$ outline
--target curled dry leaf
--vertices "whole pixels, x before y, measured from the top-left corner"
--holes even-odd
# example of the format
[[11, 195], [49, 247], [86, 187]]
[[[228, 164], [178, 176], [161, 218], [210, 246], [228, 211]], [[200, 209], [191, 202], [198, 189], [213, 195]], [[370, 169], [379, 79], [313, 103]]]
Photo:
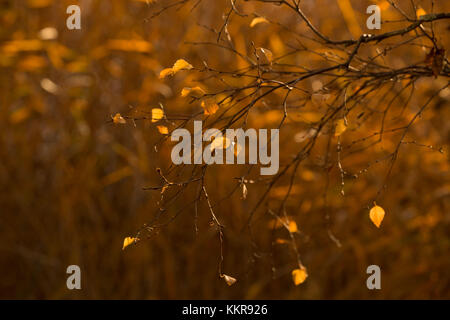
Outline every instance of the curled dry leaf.
[[152, 111], [152, 122], [156, 122], [164, 118], [164, 113], [162, 109], [158, 108], [153, 108]]
[[301, 267], [303, 268], [295, 269], [292, 271], [292, 275], [293, 281], [296, 286], [301, 284], [305, 281], [308, 276], [307, 271], [305, 267]]
[[130, 245], [139, 241], [141, 239], [132, 237], [126, 237], [123, 242], [123, 246], [122, 250], [123, 250]]
[[268, 23], [268, 20], [266, 18], [262, 17], [257, 17], [255, 18], [251, 21], [250, 26], [252, 28], [256, 25], [262, 23]]
[[172, 68], [172, 69], [175, 73], [181, 70], [189, 70], [193, 68], [193, 66], [185, 60], [184, 59], [180, 59], [176, 61]]
[[267, 49], [261, 47], [261, 48], [258, 49], [263, 53], [263, 54], [265, 58], [269, 64], [272, 64], [273, 59], [273, 55], [271, 51]]
[[158, 78], [163, 79], [169, 76], [173, 76], [176, 73], [181, 70], [189, 70], [193, 68], [193, 66], [185, 60], [184, 59], [180, 59], [176, 61], [172, 68], [166, 68], [161, 71]]
[[377, 228], [379, 228], [383, 219], [384, 219], [385, 213], [384, 209], [381, 207], [377, 205], [376, 205], [370, 210], [369, 217], [370, 215], [370, 220], [374, 223]]
[[230, 286], [234, 284], [237, 280], [236, 278], [229, 276], [225, 274], [221, 275], [222, 279], [223, 277], [228, 286]]
[[112, 119], [114, 124], [125, 124], [126, 122], [126, 120], [122, 117], [120, 113], [116, 113]]

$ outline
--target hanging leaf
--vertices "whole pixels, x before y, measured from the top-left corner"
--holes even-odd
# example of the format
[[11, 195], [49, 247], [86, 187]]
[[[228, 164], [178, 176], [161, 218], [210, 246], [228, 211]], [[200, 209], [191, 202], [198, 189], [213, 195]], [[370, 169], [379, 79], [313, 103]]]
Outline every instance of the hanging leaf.
[[156, 122], [164, 118], [164, 113], [162, 109], [158, 108], [153, 108], [152, 111], [152, 122]]
[[341, 135], [342, 133], [346, 131], [347, 127], [345, 123], [344, 119], [339, 119], [336, 123], [335, 133], [335, 137], [337, 137]]
[[186, 87], [182, 89], [181, 94], [182, 97], [193, 96], [191, 97], [199, 98], [206, 94], [206, 93], [201, 87], [197, 86], [196, 87], [190, 88], [191, 87]]
[[157, 128], [160, 134], [164, 134], [164, 135], [169, 133], [168, 128], [165, 126], [157, 126]]
[[171, 68], [166, 68], [164, 69], [160, 72], [159, 77], [161, 79], [163, 79], [169, 76], [171, 76], [175, 74], [174, 70]]
[[424, 9], [420, 7], [421, 8], [417, 9], [416, 13], [416, 17], [420, 19], [422, 15], [423, 16], [427, 14], [425, 10]]
[[216, 113], [219, 108], [219, 107], [216, 102], [212, 99], [206, 99], [208, 100], [204, 100], [201, 102], [201, 106], [204, 110], [204, 114], [207, 115], [212, 115]]
[[176, 61], [172, 68], [172, 69], [174, 72], [175, 73], [181, 70], [189, 70], [193, 68], [193, 66], [185, 60], [184, 59], [180, 59]]
[[269, 23], [267, 19], [263, 17], [257, 17], [255, 18], [251, 21], [250, 26], [252, 28], [256, 25], [262, 23]]
[[296, 286], [301, 284], [305, 281], [308, 276], [307, 271], [305, 267], [301, 267], [303, 268], [296, 269], [292, 271], [292, 275], [293, 281]]
[[120, 113], [116, 113], [112, 119], [114, 124], [125, 124], [126, 122], [126, 120], [122, 117]]
[[377, 228], [379, 228], [383, 219], [384, 219], [385, 213], [384, 209], [381, 207], [375, 204], [375, 206], [371, 209], [369, 214], [370, 218], [370, 220], [374, 223]]
[[172, 68], [166, 68], [161, 71], [158, 78], [163, 79], [169, 76], [173, 76], [176, 73], [181, 70], [189, 70], [193, 68], [193, 66], [183, 59], [180, 59], [176, 61]]
[[123, 246], [122, 250], [123, 250], [130, 245], [135, 243], [139, 241], [141, 239], [137, 238], [131, 237], [126, 237], [123, 242]]
[[288, 226], [289, 232], [294, 233], [298, 232], [298, 228], [296, 222], [294, 221], [290, 221]]
[[221, 277], [222, 279], [223, 277], [228, 286], [230, 286], [234, 284], [234, 283], [238, 280], [233, 277], [229, 276], [225, 274], [221, 275]]
[[231, 143], [231, 142], [228, 138], [221, 136], [223, 137], [218, 137], [213, 140], [210, 146], [212, 151], [216, 149], [227, 149]]

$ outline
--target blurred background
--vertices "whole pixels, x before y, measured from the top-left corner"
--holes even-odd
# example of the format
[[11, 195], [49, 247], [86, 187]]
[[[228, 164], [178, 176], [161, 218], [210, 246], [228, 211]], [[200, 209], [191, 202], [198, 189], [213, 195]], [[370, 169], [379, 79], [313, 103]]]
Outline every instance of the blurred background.
[[[230, 10], [230, 1], [80, 0], [76, 1], [28, 0], [7, 0], [0, 2], [0, 273], [0, 299], [450, 299], [450, 189], [449, 154], [450, 128], [449, 87], [439, 92], [410, 130], [390, 174], [383, 192], [384, 179], [391, 166], [385, 156], [395, 149], [402, 132], [386, 133], [381, 141], [367, 137], [378, 131], [382, 120], [387, 131], [408, 122], [431, 96], [448, 83], [448, 76], [422, 77], [414, 83], [414, 91], [402, 90], [406, 79], [394, 80], [379, 87], [372, 98], [362, 101], [349, 116], [350, 125], [342, 136], [342, 167], [349, 173], [341, 187], [341, 173], [337, 161], [337, 139], [327, 127], [308, 158], [300, 166], [285, 209], [298, 228], [294, 235], [302, 262], [308, 271], [308, 279], [298, 287], [292, 282], [291, 271], [298, 266], [287, 229], [274, 227], [268, 209], [278, 210], [289, 187], [289, 175], [279, 180], [256, 212], [250, 229], [243, 229], [253, 207], [268, 186], [256, 169], [246, 176], [246, 198], [239, 180], [249, 169], [245, 166], [210, 166], [205, 176], [205, 185], [215, 213], [223, 226], [223, 272], [238, 280], [230, 287], [219, 277], [220, 243], [205, 198], [193, 205], [199, 187], [195, 183], [182, 191], [172, 188], [164, 192], [142, 188], [162, 185], [157, 167], [172, 181], [183, 181], [188, 175], [171, 166], [170, 153], [173, 143], [166, 139], [153, 122], [142, 118], [161, 105], [167, 115], [203, 118], [201, 105], [180, 96], [181, 88], [201, 85], [208, 92], [218, 92], [227, 87], [245, 86], [249, 79], [225, 73], [247, 67], [245, 59], [219, 46], [200, 45], [193, 42], [216, 42], [217, 34]], [[315, 36], [289, 7], [254, 1], [236, 1], [237, 11], [246, 15], [233, 14], [227, 29], [237, 51], [251, 57], [255, 46], [269, 49], [278, 59], [272, 68], [300, 65], [312, 68], [328, 65], [318, 53], [339, 59], [340, 53], [308, 39]], [[374, 1], [302, 1], [301, 6], [316, 27], [332, 39], [350, 39], [367, 32], [365, 9]], [[288, 101], [293, 112], [280, 132], [280, 166], [288, 164], [309, 137], [312, 122], [318, 121], [324, 113], [309, 94], [292, 93]], [[283, 116], [283, 92], [276, 92], [257, 104], [247, 120], [250, 128], [276, 128]], [[379, 61], [397, 68], [424, 62], [432, 42], [421, 36], [414, 46], [398, 46]], [[402, 28], [410, 24], [386, 1], [378, 1], [382, 9], [383, 28], [369, 33], [381, 33]], [[450, 12], [448, 1], [415, 1], [415, 9], [409, 0], [395, 1], [410, 16], [420, 9], [426, 12]], [[182, 57], [196, 68], [160, 80], [159, 73]], [[375, 263], [382, 271], [382, 290], [368, 290], [366, 268]], [[70, 265], [80, 265], [83, 290], [68, 290], [66, 268]], [[81, 7], [81, 30], [68, 30], [66, 8], [73, 3]], [[448, 20], [433, 23], [439, 46], [449, 49]], [[387, 213], [379, 230], [367, 217], [374, 199]], [[160, 225], [142, 235], [139, 242], [122, 250], [124, 237], [134, 237], [144, 225], [149, 226], [156, 220]], [[325, 75], [297, 84], [307, 92], [315, 91], [330, 80]], [[390, 114], [375, 111], [387, 105], [397, 92]], [[383, 49], [405, 41], [407, 36], [391, 38]], [[249, 26], [256, 16], [265, 16], [268, 22]], [[111, 118], [120, 112], [126, 123], [113, 123]], [[181, 123], [168, 120], [163, 124], [171, 130]], [[357, 90], [359, 78], [344, 89]], [[221, 73], [201, 71], [205, 64]], [[363, 54], [371, 55], [379, 44], [375, 44]], [[331, 89], [339, 97], [339, 85]], [[296, 113], [299, 105], [304, 112]]]

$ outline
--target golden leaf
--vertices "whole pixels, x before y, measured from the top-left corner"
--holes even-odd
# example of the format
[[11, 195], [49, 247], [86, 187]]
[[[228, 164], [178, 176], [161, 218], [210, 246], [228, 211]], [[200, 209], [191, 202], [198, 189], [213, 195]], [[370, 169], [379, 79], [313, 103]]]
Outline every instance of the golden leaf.
[[188, 87], [183, 88], [181, 92], [181, 96], [184, 97], [190, 96], [194, 97], [199, 98], [206, 94], [206, 93], [201, 87], [197, 86], [192, 88]]
[[204, 110], [204, 114], [207, 115], [212, 115], [216, 113], [219, 108], [219, 107], [216, 102], [212, 99], [208, 99], [201, 102], [201, 106]]
[[383, 219], [385, 215], [385, 212], [383, 208], [379, 206], [375, 205], [374, 206], [370, 211], [369, 216], [370, 216], [370, 220], [374, 223], [377, 228], [379, 228]]
[[233, 285], [233, 284], [238, 280], [233, 277], [229, 276], [225, 274], [221, 275], [222, 279], [223, 277], [225, 281], [228, 285], [229, 286]]
[[298, 228], [296, 222], [294, 221], [290, 221], [288, 226], [289, 232], [294, 233], [298, 232]]
[[123, 242], [123, 246], [122, 250], [123, 250], [130, 245], [139, 241], [141, 239], [132, 237], [126, 237]]
[[160, 134], [168, 134], [168, 128], [165, 126], [157, 126], [157, 128]]
[[176, 61], [172, 68], [166, 68], [161, 71], [159, 77], [161, 79], [163, 79], [169, 76], [173, 76], [176, 73], [181, 70], [189, 70], [193, 68], [193, 66], [183, 59], [180, 59]]
[[420, 17], [427, 14], [425, 10], [424, 9], [420, 7], [421, 8], [417, 9], [416, 14], [417, 18], [421, 19], [420, 18]]
[[173, 72], [175, 73], [181, 70], [189, 70], [193, 68], [193, 66], [185, 60], [184, 59], [180, 59], [176, 61], [172, 68]]
[[120, 113], [115, 113], [117, 114], [113, 117], [112, 118], [114, 124], [125, 124], [126, 122], [126, 120], [122, 117]]
[[160, 72], [159, 77], [161, 79], [163, 79], [169, 76], [171, 76], [175, 74], [174, 70], [171, 68], [166, 68], [164, 69]]
[[268, 23], [267, 19], [263, 17], [257, 17], [255, 18], [251, 21], [250, 26], [251, 27], [253, 28], [255, 25], [262, 23]]
[[308, 276], [306, 268], [302, 267], [301, 269], [296, 269], [292, 271], [292, 275], [293, 281], [296, 286], [299, 285], [305, 281]]
[[216, 149], [224, 149], [228, 148], [231, 143], [231, 142], [228, 138], [221, 136], [223, 137], [218, 137], [214, 139], [212, 143], [210, 144], [211, 150], [212, 151]]
[[347, 127], [345, 123], [344, 119], [340, 119], [336, 122], [335, 133], [335, 137], [337, 137], [341, 135], [342, 133], [346, 131]]
[[158, 108], [153, 108], [152, 111], [152, 122], [156, 122], [160, 120], [164, 117], [164, 113], [162, 109]]
[[279, 238], [277, 239], [276, 239], [275, 243], [280, 244], [288, 244], [289, 242], [288, 240]]

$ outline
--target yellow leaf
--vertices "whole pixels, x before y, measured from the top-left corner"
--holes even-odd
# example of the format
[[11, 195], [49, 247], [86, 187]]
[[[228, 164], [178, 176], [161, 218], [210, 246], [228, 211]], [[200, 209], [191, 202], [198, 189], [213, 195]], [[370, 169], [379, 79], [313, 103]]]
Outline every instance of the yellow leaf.
[[183, 88], [181, 92], [181, 96], [184, 97], [190, 96], [194, 97], [199, 98], [206, 94], [206, 93], [201, 87], [197, 86], [192, 88], [188, 87]]
[[216, 113], [219, 108], [219, 107], [216, 102], [212, 99], [208, 99], [201, 102], [201, 106], [204, 110], [204, 114], [207, 115], [212, 115]]
[[132, 237], [126, 237], [123, 242], [123, 246], [122, 250], [123, 250], [130, 245], [139, 241], [141, 239]]
[[168, 128], [165, 126], [157, 126], [157, 128], [160, 134], [168, 134]]
[[193, 66], [183, 59], [180, 59], [176, 61], [172, 68], [167, 68], [163, 69], [160, 73], [159, 78], [162, 79], [166, 78], [168, 76], [172, 76], [176, 73], [181, 70], [189, 70], [193, 68]]
[[234, 278], [225, 274], [221, 275], [222, 279], [223, 277], [225, 281], [228, 285], [229, 286], [233, 285], [233, 284], [238, 280]]
[[379, 206], [375, 205], [370, 211], [369, 216], [370, 216], [370, 220], [374, 223], [377, 228], [379, 228], [383, 219], [385, 215], [385, 212], [383, 208]]
[[289, 242], [288, 240], [279, 238], [274, 241], [278, 244], [288, 244]]
[[255, 25], [262, 23], [268, 23], [267, 19], [263, 17], [257, 17], [255, 18], [251, 21], [250, 26], [251, 27], [253, 28]]
[[298, 232], [298, 228], [296, 222], [294, 221], [290, 221], [288, 226], [289, 232], [294, 233]]
[[210, 146], [211, 146], [211, 151], [217, 149], [227, 149], [231, 143], [229, 139], [222, 136], [223, 137], [218, 137], [214, 139]]
[[159, 77], [161, 79], [163, 79], [169, 76], [171, 76], [175, 74], [174, 70], [171, 68], [166, 68], [164, 69], [160, 72]]
[[420, 7], [421, 8], [417, 9], [416, 14], [417, 18], [421, 19], [420, 18], [420, 17], [427, 14], [425, 10], [424, 9]]
[[193, 68], [193, 66], [185, 60], [184, 59], [180, 59], [176, 61], [172, 68], [174, 72], [175, 73], [181, 70], [189, 70]]
[[152, 111], [152, 122], [156, 122], [160, 120], [164, 117], [164, 113], [162, 109], [158, 108], [153, 108]]
[[112, 117], [114, 125], [115, 124], [125, 124], [126, 122], [126, 120], [122, 117], [120, 113], [115, 113], [117, 114], [113, 117]]
[[308, 276], [306, 268], [302, 267], [301, 269], [296, 269], [292, 271], [292, 275], [293, 281], [296, 286], [299, 285], [305, 281]]
[[335, 133], [335, 137], [339, 136], [344, 132], [346, 131], [347, 127], [345, 124], [345, 123], [344, 119], [339, 119], [336, 123]]

